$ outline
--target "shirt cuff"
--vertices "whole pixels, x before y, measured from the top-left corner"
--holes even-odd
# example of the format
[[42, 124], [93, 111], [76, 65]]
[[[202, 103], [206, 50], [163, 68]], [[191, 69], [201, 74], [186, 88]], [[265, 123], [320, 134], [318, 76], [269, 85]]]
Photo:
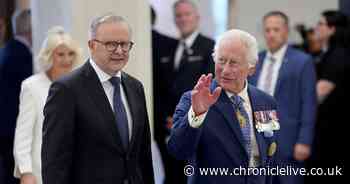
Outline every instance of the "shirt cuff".
[[191, 106], [189, 111], [188, 114], [188, 121], [191, 127], [194, 128], [199, 128], [202, 124], [203, 123], [205, 118], [207, 114], [207, 112], [201, 114], [197, 116], [195, 116], [195, 114], [192, 108], [192, 106]]

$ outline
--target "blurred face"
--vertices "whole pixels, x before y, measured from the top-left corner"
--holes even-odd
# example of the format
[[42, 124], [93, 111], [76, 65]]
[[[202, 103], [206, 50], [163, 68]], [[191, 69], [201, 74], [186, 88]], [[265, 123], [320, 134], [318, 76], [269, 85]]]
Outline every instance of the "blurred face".
[[[127, 63], [129, 58], [129, 49], [123, 49], [123, 45], [130, 43], [130, 36], [129, 29], [127, 24], [122, 22], [117, 23], [113, 22], [111, 23], [104, 23], [99, 26], [96, 33], [96, 38], [89, 41], [89, 47], [92, 57], [97, 65], [105, 72], [113, 77], [118, 71], [121, 71]], [[114, 47], [116, 49], [110, 49]]]
[[309, 51], [312, 53], [316, 53], [320, 51], [321, 51], [322, 47], [322, 43], [321, 42], [317, 36], [315, 32], [311, 32], [307, 33], [307, 40], [309, 44]]
[[219, 46], [215, 58], [215, 76], [217, 81], [221, 87], [225, 90], [236, 94], [243, 90], [245, 82], [248, 76], [254, 74], [254, 67], [250, 67], [246, 58], [246, 50], [245, 46], [241, 42], [240, 40], [233, 41], [235, 42], [223, 40]]
[[175, 22], [180, 32], [182, 37], [186, 38], [187, 37], [191, 34], [197, 29], [199, 22], [199, 16], [196, 10], [191, 4], [187, 3], [181, 3], [177, 5], [175, 9]]
[[325, 17], [321, 17], [321, 18], [318, 23], [316, 27], [316, 34], [319, 40], [324, 43], [328, 42], [328, 41], [332, 34], [334, 34], [335, 30], [335, 28], [334, 27], [330, 27], [327, 25], [327, 21], [326, 21]]
[[72, 70], [73, 63], [76, 57], [76, 53], [65, 45], [60, 45], [54, 50], [52, 56], [53, 64], [53, 68], [56, 69], [61, 69], [61, 71], [66, 71], [68, 72]]
[[273, 53], [280, 49], [287, 41], [288, 39], [288, 27], [285, 22], [283, 18], [279, 16], [270, 16], [264, 19], [264, 35], [268, 49]]

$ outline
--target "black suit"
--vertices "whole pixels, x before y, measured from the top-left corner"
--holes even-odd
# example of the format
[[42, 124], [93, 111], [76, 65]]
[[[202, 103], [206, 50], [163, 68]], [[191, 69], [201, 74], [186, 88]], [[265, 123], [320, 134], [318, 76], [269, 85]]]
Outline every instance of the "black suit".
[[103, 88], [94, 69], [92, 67], [88, 61], [85, 65], [63, 78], [52, 84], [44, 111], [45, 118], [43, 126], [42, 159], [42, 175], [44, 184], [122, 184], [124, 180], [129, 180], [129, 184], [150, 184], [154, 183], [151, 150], [150, 132], [144, 92], [142, 84], [136, 79], [122, 72], [122, 84], [126, 94], [133, 122], [132, 129], [132, 135], [128, 150], [124, 150], [115, 122], [114, 114]]
[[166, 120], [167, 114], [165, 110], [167, 106], [166, 102], [168, 97], [167, 94], [167, 87], [163, 77], [165, 74], [161, 67], [162, 63], [169, 62], [172, 58], [172, 53], [176, 48], [177, 44], [177, 40], [164, 35], [152, 29], [152, 39], [153, 73], [153, 81], [154, 119], [154, 138], [159, 148], [164, 166], [165, 178], [165, 183], [169, 183], [168, 180], [172, 174], [171, 165], [169, 165], [169, 159], [171, 159], [166, 146], [166, 138], [170, 133], [166, 126]]
[[172, 51], [176, 48], [177, 44], [177, 40], [164, 35], [152, 29], [152, 42], [153, 64], [153, 83], [154, 89], [153, 87], [154, 103], [154, 137], [157, 142], [163, 157], [164, 157], [163, 153], [167, 151], [165, 141], [165, 137], [170, 133], [165, 129], [166, 111], [163, 110], [167, 107], [164, 101], [166, 101], [168, 97], [166, 93], [167, 91], [167, 87], [164, 82], [164, 79], [162, 78], [165, 74], [161, 67], [162, 63], [169, 62], [172, 58]]
[[0, 183], [9, 184], [15, 183], [13, 175], [13, 145], [15, 129], [19, 103], [19, 96], [21, 88], [21, 84], [23, 80], [32, 75], [33, 70], [32, 57], [31, 51], [22, 43], [14, 39], [13, 39], [6, 43], [4, 48], [0, 49], [0, 118], [1, 116], [0, 125], [0, 173]]

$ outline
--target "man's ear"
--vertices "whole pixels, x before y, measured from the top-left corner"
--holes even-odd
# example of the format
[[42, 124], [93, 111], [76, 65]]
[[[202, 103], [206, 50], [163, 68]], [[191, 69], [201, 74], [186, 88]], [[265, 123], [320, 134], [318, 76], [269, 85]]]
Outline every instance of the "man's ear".
[[93, 50], [94, 48], [94, 44], [92, 40], [89, 40], [88, 42], [88, 46], [90, 50]]
[[251, 76], [255, 73], [256, 69], [256, 68], [255, 64], [254, 66], [249, 67], [248, 75]]

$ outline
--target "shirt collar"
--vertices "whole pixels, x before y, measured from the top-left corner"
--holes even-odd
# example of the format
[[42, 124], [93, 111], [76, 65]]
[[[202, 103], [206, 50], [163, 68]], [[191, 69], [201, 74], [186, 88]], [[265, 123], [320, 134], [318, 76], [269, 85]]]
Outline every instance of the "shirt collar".
[[183, 41], [185, 41], [187, 47], [190, 48], [193, 44], [195, 40], [199, 34], [199, 31], [197, 30], [195, 31], [185, 39], [180, 39]]
[[276, 58], [274, 59], [277, 61], [281, 61], [284, 56], [287, 49], [287, 44], [284, 44], [282, 47], [273, 54], [269, 51], [268, 52], [267, 56], [270, 57]]
[[[96, 72], [99, 79], [101, 83], [103, 83], [109, 80], [112, 76], [111, 76], [102, 70], [95, 62], [91, 57], [89, 60], [89, 61], [92, 66]], [[121, 79], [121, 73], [122, 72], [118, 71], [115, 76], [116, 77], [120, 77]]]
[[31, 51], [31, 46], [29, 42], [25, 37], [18, 35], [17, 35], [13, 38], [16, 40], [22, 43], [23, 44]]
[[[245, 84], [245, 86], [242, 91], [239, 92], [238, 95], [239, 96], [242, 98], [243, 98], [244, 102], [247, 102], [245, 103], [249, 102], [248, 89], [248, 82], [246, 79]], [[229, 98], [232, 98], [230, 97], [234, 96], [234, 94], [230, 92], [226, 91], [225, 91]]]

